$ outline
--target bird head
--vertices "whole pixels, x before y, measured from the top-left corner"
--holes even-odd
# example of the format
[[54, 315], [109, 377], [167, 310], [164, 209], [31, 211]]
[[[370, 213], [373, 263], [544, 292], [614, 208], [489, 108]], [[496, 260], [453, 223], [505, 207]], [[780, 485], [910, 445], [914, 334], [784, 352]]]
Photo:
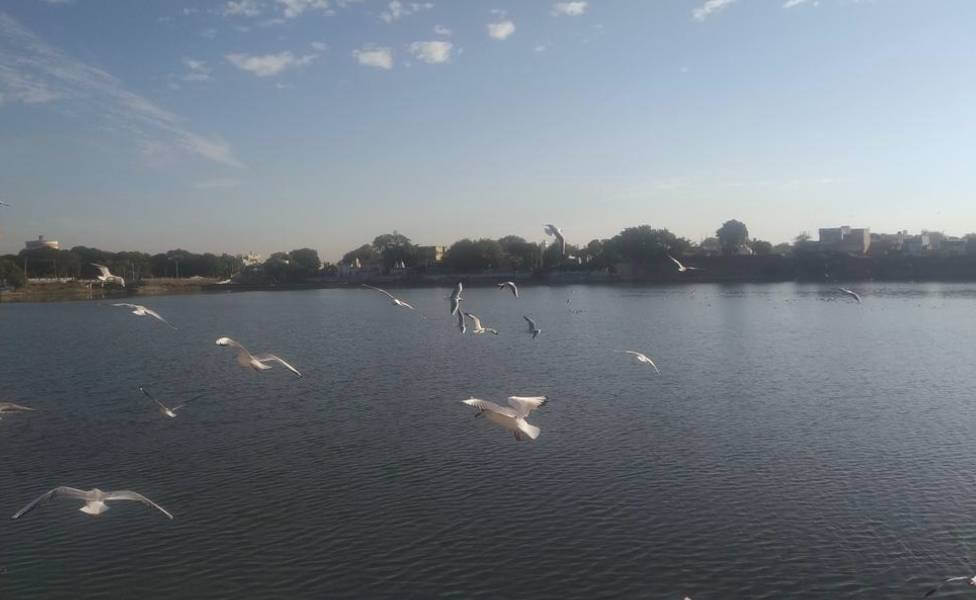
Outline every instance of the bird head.
[[221, 337], [216, 340], [216, 345], [222, 346], [226, 346], [230, 345], [231, 340], [227, 337]]

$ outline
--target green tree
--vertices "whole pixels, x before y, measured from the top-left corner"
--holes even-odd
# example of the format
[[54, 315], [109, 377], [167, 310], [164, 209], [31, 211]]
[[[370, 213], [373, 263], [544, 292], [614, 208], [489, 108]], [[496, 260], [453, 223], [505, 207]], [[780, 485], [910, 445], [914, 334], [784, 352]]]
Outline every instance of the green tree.
[[372, 245], [368, 244], [365, 244], [354, 250], [350, 251], [343, 255], [341, 262], [344, 264], [352, 264], [358, 259], [363, 266], [372, 263], [378, 259], [378, 253]]
[[668, 252], [678, 255], [683, 254], [692, 246], [688, 240], [676, 236], [666, 229], [655, 229], [648, 225], [642, 225], [637, 227], [626, 228], [608, 242], [608, 249], [621, 259], [641, 264], [648, 264], [663, 259]]
[[719, 240], [724, 254], [729, 255], [734, 254], [739, 248], [747, 243], [749, 238], [748, 230], [745, 224], [737, 220], [733, 219], [725, 222], [716, 232], [716, 236]]
[[496, 269], [504, 265], [506, 256], [499, 242], [489, 239], [481, 239], [474, 241], [466, 238], [456, 242], [446, 251], [443, 262], [449, 269], [459, 272], [478, 272], [491, 269]]
[[322, 264], [316, 250], [308, 248], [303, 248], [290, 251], [289, 256], [291, 263], [298, 269], [304, 271], [306, 277], [313, 275], [318, 272]]
[[528, 242], [519, 236], [509, 235], [499, 239], [498, 243], [502, 249], [505, 255], [503, 261], [507, 263], [514, 271], [529, 271], [535, 268], [539, 262], [539, 245]]
[[750, 245], [751, 248], [756, 255], [767, 255], [771, 254], [773, 249], [773, 245], [769, 242], [763, 240], [753, 239]]
[[372, 245], [381, 258], [384, 268], [388, 270], [401, 261], [408, 266], [412, 266], [414, 262], [415, 251], [410, 239], [396, 231], [390, 234], [383, 234], [375, 238]]
[[0, 282], [6, 281], [6, 284], [14, 288], [20, 288], [26, 284], [26, 279], [23, 271], [19, 265], [11, 258], [5, 257], [0, 259]]

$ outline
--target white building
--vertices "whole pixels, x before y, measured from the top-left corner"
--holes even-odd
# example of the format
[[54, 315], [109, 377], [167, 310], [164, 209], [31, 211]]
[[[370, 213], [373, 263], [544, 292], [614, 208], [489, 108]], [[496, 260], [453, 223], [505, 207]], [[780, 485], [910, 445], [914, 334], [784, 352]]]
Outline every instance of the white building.
[[46, 240], [43, 235], [39, 235], [37, 240], [29, 241], [25, 243], [26, 250], [35, 250], [43, 248], [51, 248], [57, 250], [60, 248], [59, 242], [54, 240]]

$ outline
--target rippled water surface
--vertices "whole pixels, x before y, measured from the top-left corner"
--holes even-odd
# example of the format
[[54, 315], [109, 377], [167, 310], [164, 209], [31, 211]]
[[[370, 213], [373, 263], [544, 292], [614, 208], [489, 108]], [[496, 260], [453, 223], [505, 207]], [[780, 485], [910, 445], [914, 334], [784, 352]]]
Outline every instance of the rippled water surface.
[[[35, 413], [7, 415], [0, 426], [0, 598], [646, 598], [711, 600], [745, 598], [917, 598], [941, 576], [973, 574], [976, 543], [976, 285], [865, 285], [863, 306], [836, 296], [826, 286], [526, 287], [518, 300], [493, 288], [465, 290], [465, 307], [502, 332], [499, 336], [458, 335], [442, 288], [399, 291], [429, 318], [395, 307], [366, 289], [147, 298], [179, 331], [100, 303], [0, 305], [0, 399], [35, 407]], [[54, 485], [139, 490], [175, 514], [173, 522], [135, 503], [115, 503], [99, 518], [80, 513], [79, 503], [62, 499], [15, 521], [5, 518]], [[549, 395], [552, 401], [528, 419], [543, 429], [536, 442], [518, 442], [458, 402], [472, 395], [499, 402], [512, 395]], [[232, 352], [213, 343], [227, 334], [257, 352], [275, 352], [305, 372], [301, 380], [279, 367], [259, 374], [237, 367]], [[172, 405], [203, 392], [174, 419], [163, 418], [137, 390], [141, 384]], [[661, 376], [616, 350], [640, 350], [656, 358]], [[534, 316], [543, 332], [535, 341], [526, 333], [522, 313]], [[964, 585], [938, 597], [970, 597]]]

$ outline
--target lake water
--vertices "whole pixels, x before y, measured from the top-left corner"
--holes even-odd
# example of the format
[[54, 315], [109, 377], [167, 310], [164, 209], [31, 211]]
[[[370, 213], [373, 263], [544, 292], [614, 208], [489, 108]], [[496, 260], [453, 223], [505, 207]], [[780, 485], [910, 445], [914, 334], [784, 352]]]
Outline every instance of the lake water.
[[[824, 287], [788, 284], [645, 287], [525, 287], [519, 299], [496, 289], [466, 289], [464, 306], [501, 335], [460, 336], [448, 311], [447, 288], [397, 291], [430, 318], [393, 307], [378, 293], [358, 289], [144, 298], [180, 330], [99, 302], [0, 305], [0, 399], [35, 407], [35, 413], [7, 415], [0, 423], [0, 598], [538, 598], [759, 599], [916, 598], [941, 577], [976, 573], [976, 401], [976, 285], [867, 284], [861, 306]], [[59, 500], [14, 521], [6, 517], [55, 485], [139, 490], [176, 515], [173, 521], [136, 503], [116, 503], [100, 518], [84, 515], [77, 501]], [[507, 395], [544, 395], [552, 400], [528, 419], [543, 429], [536, 442], [518, 442], [459, 402], [472, 395], [502, 403]], [[213, 343], [226, 334], [257, 352], [277, 353], [306, 374], [299, 380], [280, 367], [259, 374], [237, 367], [232, 352]], [[136, 388], [141, 384], [172, 405], [204, 392], [174, 419], [163, 418]], [[626, 348], [645, 352], [656, 360], [662, 375], [618, 352]], [[544, 333], [531, 340], [521, 314], [534, 316]], [[964, 584], [937, 597], [969, 597]]]

